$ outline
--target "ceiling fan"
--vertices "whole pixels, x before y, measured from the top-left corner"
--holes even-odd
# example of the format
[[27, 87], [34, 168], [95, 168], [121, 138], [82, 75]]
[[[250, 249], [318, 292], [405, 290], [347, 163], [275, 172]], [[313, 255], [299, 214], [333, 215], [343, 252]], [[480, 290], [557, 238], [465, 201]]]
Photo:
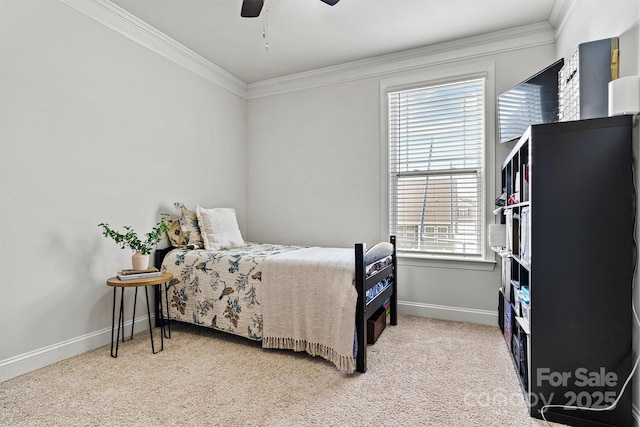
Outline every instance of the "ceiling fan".
[[[265, 0], [243, 0], [241, 11], [241, 17], [257, 17], [259, 16]], [[320, 0], [323, 2], [331, 6], [334, 6], [340, 0]]]

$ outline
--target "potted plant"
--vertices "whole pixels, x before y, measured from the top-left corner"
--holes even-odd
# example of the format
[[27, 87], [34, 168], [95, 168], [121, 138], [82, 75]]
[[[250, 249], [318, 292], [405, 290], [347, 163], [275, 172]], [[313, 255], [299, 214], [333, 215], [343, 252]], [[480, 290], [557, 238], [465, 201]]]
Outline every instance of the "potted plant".
[[162, 217], [150, 232], [146, 233], [144, 241], [142, 240], [131, 226], [124, 226], [122, 232], [112, 229], [110, 225], [106, 223], [97, 224], [103, 229], [103, 235], [113, 239], [122, 249], [128, 248], [135, 252], [132, 256], [132, 266], [134, 270], [144, 270], [148, 268], [149, 262], [149, 256], [151, 252], [156, 246], [159, 241], [163, 240], [164, 236], [168, 231], [169, 227], [166, 220], [167, 214], [163, 214]]

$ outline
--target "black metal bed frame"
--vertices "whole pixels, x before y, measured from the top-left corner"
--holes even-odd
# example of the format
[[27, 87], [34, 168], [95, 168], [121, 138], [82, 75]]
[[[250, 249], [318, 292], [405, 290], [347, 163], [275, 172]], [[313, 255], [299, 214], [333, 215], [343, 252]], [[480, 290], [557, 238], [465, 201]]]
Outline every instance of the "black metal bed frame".
[[[395, 236], [390, 236], [390, 242], [393, 246], [392, 263], [369, 277], [366, 276], [366, 266], [364, 261], [366, 250], [365, 245], [360, 243], [355, 244], [355, 266], [356, 280], [355, 284], [358, 294], [356, 310], [357, 351], [356, 364], [356, 371], [363, 373], [367, 371], [367, 322], [385, 302], [389, 297], [390, 301], [390, 325], [397, 325], [397, 273], [396, 240]], [[388, 280], [389, 285], [373, 299], [367, 303], [366, 300], [366, 292], [378, 283], [384, 280]]]
[[[393, 246], [392, 263], [369, 277], [366, 276], [366, 267], [365, 263], [366, 245], [359, 243], [355, 244], [355, 284], [357, 292], [356, 315], [355, 322], [356, 326], [357, 342], [356, 371], [362, 373], [367, 371], [367, 322], [386, 301], [390, 298], [390, 325], [397, 325], [397, 273], [396, 236], [390, 236], [390, 242]], [[366, 292], [382, 280], [387, 280], [389, 285], [371, 301], [366, 302]], [[154, 264], [160, 270], [164, 258], [174, 247], [156, 250], [154, 256]], [[160, 312], [158, 307], [161, 302], [159, 289], [156, 285], [156, 312]]]

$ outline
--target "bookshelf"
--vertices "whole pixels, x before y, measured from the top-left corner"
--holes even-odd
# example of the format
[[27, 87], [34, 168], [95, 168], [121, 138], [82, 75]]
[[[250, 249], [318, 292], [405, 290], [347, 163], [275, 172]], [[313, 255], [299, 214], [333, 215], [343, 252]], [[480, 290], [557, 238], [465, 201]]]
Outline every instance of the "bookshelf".
[[[635, 260], [634, 224], [635, 214], [635, 195], [632, 170], [632, 136], [634, 121], [632, 116], [613, 117], [530, 126], [514, 147], [502, 166], [502, 186], [507, 194], [508, 204], [499, 212], [500, 220], [507, 228], [507, 255], [502, 258], [503, 278], [499, 293], [499, 322], [514, 363], [531, 417], [542, 418], [540, 411], [545, 404], [602, 407], [614, 401], [632, 368], [632, 285]], [[630, 384], [613, 411], [570, 410], [553, 407], [545, 410], [545, 417], [549, 420], [571, 425], [633, 425], [631, 405], [631, 388]]]

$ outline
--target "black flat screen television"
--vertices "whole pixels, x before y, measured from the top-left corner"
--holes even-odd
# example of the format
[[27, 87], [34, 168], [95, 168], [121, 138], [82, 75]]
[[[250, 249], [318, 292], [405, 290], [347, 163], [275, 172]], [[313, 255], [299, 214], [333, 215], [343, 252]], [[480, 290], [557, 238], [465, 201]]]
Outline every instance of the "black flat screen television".
[[497, 102], [500, 142], [504, 143], [520, 138], [529, 126], [533, 124], [549, 123], [558, 122], [558, 73], [564, 64], [564, 60], [560, 59], [553, 64], [509, 90], [498, 96]]

